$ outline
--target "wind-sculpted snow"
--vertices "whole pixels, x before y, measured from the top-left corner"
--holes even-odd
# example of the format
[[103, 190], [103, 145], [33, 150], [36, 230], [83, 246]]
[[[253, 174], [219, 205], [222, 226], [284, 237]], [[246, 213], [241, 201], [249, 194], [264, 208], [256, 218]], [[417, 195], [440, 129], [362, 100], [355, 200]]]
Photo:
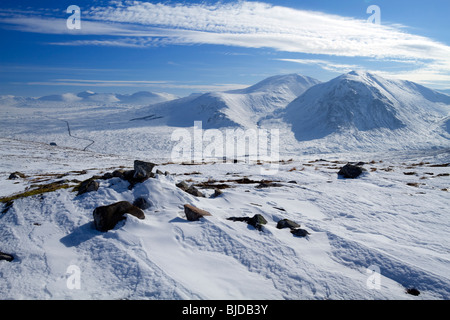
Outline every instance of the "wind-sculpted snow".
[[[449, 299], [450, 279], [448, 273], [450, 259], [447, 242], [449, 197], [448, 152], [436, 150], [424, 152], [339, 154], [301, 156], [281, 162], [278, 173], [270, 178], [277, 184], [258, 187], [261, 177], [259, 166], [243, 163], [209, 163], [201, 165], [159, 164], [155, 167], [162, 172], [130, 189], [128, 182], [118, 177], [99, 180], [99, 190], [78, 195], [71, 187], [41, 194], [17, 196], [8, 210], [2, 202], [0, 220], [1, 251], [13, 255], [14, 261], [0, 261], [0, 298], [5, 299]], [[79, 181], [120, 168], [126, 169], [133, 165], [133, 159], [15, 140], [0, 139], [2, 162], [0, 169], [0, 197], [7, 197], [61, 179], [73, 187]], [[93, 209], [120, 201], [132, 201], [139, 197], [149, 198], [152, 205], [145, 211], [145, 219], [141, 220], [129, 215], [108, 232], [98, 232], [93, 225]], [[363, 160], [368, 173], [356, 179], [343, 179], [336, 174], [346, 161]], [[206, 197], [196, 197], [177, 187], [177, 183], [186, 179], [198, 187], [222, 185], [222, 195], [212, 197], [214, 189], [201, 189]], [[283, 219], [293, 220], [310, 233], [307, 237], [294, 236], [288, 229], [277, 229], [277, 222]], [[187, 221], [183, 209], [183, 204], [190, 204], [212, 214], [197, 221]], [[268, 222], [259, 230], [248, 224], [226, 219], [230, 217], [250, 217], [261, 214]], [[379, 288], [370, 286], [368, 269], [376, 266], [379, 271]], [[69, 282], [72, 269], [80, 270], [80, 288], [73, 288]], [[21, 171], [23, 178], [9, 181], [8, 176], [13, 167]], [[406, 294], [407, 288], [417, 288], [421, 294], [417, 297]]]

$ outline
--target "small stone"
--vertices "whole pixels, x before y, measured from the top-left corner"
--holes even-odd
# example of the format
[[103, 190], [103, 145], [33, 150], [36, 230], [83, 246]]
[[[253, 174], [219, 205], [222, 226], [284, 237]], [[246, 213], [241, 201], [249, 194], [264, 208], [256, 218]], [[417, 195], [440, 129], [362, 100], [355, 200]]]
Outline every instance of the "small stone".
[[133, 205], [143, 210], [145, 210], [153, 206], [152, 202], [146, 198], [144, 197], [139, 197], [134, 200]]
[[407, 293], [412, 295], [416, 296], [420, 295], [420, 291], [415, 288], [410, 288], [406, 290]]
[[11, 255], [6, 253], [0, 252], [0, 260], [5, 260], [9, 262], [13, 261], [14, 259], [15, 258]]
[[22, 173], [17, 171], [12, 173], [11, 173], [8, 178], [10, 180], [15, 180], [21, 178], [26, 178], [26, 176]]
[[301, 226], [295, 222], [288, 219], [283, 219], [279, 221], [278, 222], [276, 227], [279, 229], [288, 228], [293, 229], [298, 228]]
[[185, 204], [184, 207], [184, 211], [186, 215], [187, 220], [192, 221], [196, 221], [205, 216], [211, 216], [211, 214], [210, 213], [206, 211], [193, 206], [189, 204]]
[[310, 234], [307, 230], [298, 228], [299, 229], [292, 229], [291, 232], [293, 235], [301, 237], [305, 237]]
[[83, 181], [80, 185], [78, 189], [78, 194], [76, 195], [80, 195], [88, 192], [97, 191], [99, 188], [99, 184], [97, 181], [90, 179], [89, 180]]

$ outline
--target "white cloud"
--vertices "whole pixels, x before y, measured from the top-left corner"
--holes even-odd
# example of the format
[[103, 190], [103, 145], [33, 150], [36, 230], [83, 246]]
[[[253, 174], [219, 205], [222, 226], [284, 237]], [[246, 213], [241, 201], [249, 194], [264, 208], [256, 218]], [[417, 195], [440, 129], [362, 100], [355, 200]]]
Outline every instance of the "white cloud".
[[275, 60], [281, 61], [292, 62], [300, 64], [309, 65], [313, 65], [318, 66], [325, 70], [333, 72], [344, 73], [346, 73], [355, 70], [364, 69], [361, 65], [349, 64], [342, 64], [331, 62], [327, 60], [313, 59], [277, 59]]
[[[450, 46], [425, 37], [406, 32], [404, 26], [368, 24], [366, 20], [361, 20], [318, 12], [302, 10], [256, 2], [241, 1], [232, 3], [200, 4], [179, 3], [181, 4], [152, 3], [137, 1], [113, 1], [106, 7], [93, 7], [82, 12], [82, 30], [68, 30], [65, 26], [65, 20], [24, 15], [20, 17], [4, 18], [0, 17], [0, 21], [22, 31], [57, 34], [90, 35], [99, 35], [99, 39], [80, 39], [68, 40], [52, 44], [69, 45], [79, 45], [147, 47], [174, 45], [209, 44], [250, 48], [271, 48], [277, 51], [343, 57], [354, 57], [417, 62], [422, 73], [430, 82], [434, 79], [439, 82], [450, 77]], [[334, 64], [323, 60], [317, 63], [326, 70], [346, 70], [353, 65]], [[431, 64], [426, 68], [421, 63]]]
[[28, 85], [51, 86], [63, 86], [86, 87], [132, 87], [149, 88], [172, 89], [186, 89], [204, 92], [217, 91], [224, 91], [247, 88], [250, 85], [243, 84], [203, 84], [187, 83], [168, 81], [156, 81], [134, 80], [110, 80], [64, 79], [56, 79], [49, 81], [38, 81], [25, 83]]

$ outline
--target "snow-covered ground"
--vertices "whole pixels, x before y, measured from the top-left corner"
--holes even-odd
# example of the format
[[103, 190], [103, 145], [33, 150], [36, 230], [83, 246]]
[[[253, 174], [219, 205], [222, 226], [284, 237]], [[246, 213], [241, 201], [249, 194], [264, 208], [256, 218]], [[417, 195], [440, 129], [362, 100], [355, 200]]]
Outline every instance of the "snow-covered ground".
[[[449, 151], [379, 154], [329, 154], [325, 160], [315, 156], [301, 156], [281, 162], [278, 173], [270, 177], [278, 186], [258, 188], [258, 183], [244, 184], [234, 181], [246, 177], [255, 181], [269, 178], [260, 174], [260, 165], [241, 163], [212, 163], [200, 165], [159, 164], [154, 170], [169, 171], [170, 175], [157, 175], [129, 190], [127, 182], [118, 178], [100, 181], [99, 191], [79, 195], [70, 188], [14, 200], [12, 207], [0, 216], [1, 251], [12, 254], [15, 258], [12, 262], [0, 261], [0, 298], [5, 299], [448, 299], [450, 291], [448, 232], [449, 228], [448, 209], [450, 205], [448, 167], [432, 166], [450, 162]], [[133, 158], [102, 155], [90, 152], [2, 138], [0, 142], [2, 163], [0, 170], [1, 196], [14, 194], [31, 185], [64, 179], [68, 181], [81, 180], [121, 167], [132, 168]], [[144, 221], [131, 216], [104, 234], [94, 229], [92, 211], [98, 206], [125, 200], [132, 202], [139, 196], [148, 197], [154, 206], [146, 210]], [[219, 197], [211, 198], [212, 189], [200, 189], [206, 194], [206, 198], [194, 197], [174, 185], [188, 178], [190, 183], [215, 182], [229, 185]], [[340, 179], [336, 172], [346, 161], [365, 161], [366, 175], [354, 180]], [[241, 222], [235, 222], [225, 219], [234, 216], [250, 216], [262, 214], [268, 222], [261, 231]], [[304, 238], [295, 236], [286, 229], [276, 229], [277, 222], [285, 218], [295, 221], [311, 234]], [[186, 221], [182, 206], [188, 203], [208, 211], [213, 215], [198, 221]], [[80, 289], [68, 285], [74, 266], [80, 271]], [[9, 173], [19, 171], [28, 177], [8, 181]], [[422, 292], [418, 297], [406, 294], [405, 289], [414, 287]], [[371, 282], [377, 274], [368, 271], [369, 267], [380, 272], [379, 282]], [[68, 173], [64, 178], [52, 175]], [[35, 181], [47, 177], [49, 181]]]
[[[449, 106], [439, 101], [438, 110], [430, 113], [429, 132], [425, 123], [420, 123], [421, 135], [410, 135], [386, 127], [357, 130], [358, 119], [352, 118], [355, 131], [337, 132], [321, 139], [300, 142], [283, 118], [265, 117], [264, 123], [280, 129], [280, 156], [275, 163], [228, 163], [208, 161], [202, 164], [188, 165], [173, 161], [171, 154], [174, 144], [172, 133], [179, 128], [171, 126], [152, 112], [173, 104], [162, 103], [152, 108], [123, 103], [87, 102], [45, 99], [29, 100], [3, 96], [0, 108], [0, 233], [0, 252], [13, 255], [14, 261], [0, 260], [0, 299], [389, 299], [450, 299], [449, 195], [450, 185], [450, 147], [447, 130], [440, 130]], [[94, 208], [124, 200], [130, 202], [145, 196], [152, 204], [142, 221], [130, 215], [109, 232], [98, 232], [93, 225]], [[159, 174], [129, 189], [129, 182], [119, 178], [99, 179], [99, 190], [79, 195], [73, 188], [86, 179], [119, 169], [132, 169], [134, 160], [150, 161], [158, 165], [152, 170], [171, 173]], [[356, 179], [343, 179], [336, 174], [346, 162], [361, 162], [367, 171]], [[251, 102], [244, 91], [219, 95], [207, 95], [197, 101], [210, 101], [208, 97], [221, 96], [229, 115], [239, 99]], [[280, 219], [291, 219], [310, 233], [305, 237], [294, 236], [289, 230], [275, 227]], [[260, 231], [243, 222], [227, 220], [231, 217], [250, 217], [260, 213], [268, 222]], [[189, 203], [212, 214], [198, 221], [187, 221], [183, 205]], [[195, 185], [206, 197], [196, 197], [175, 186], [182, 181]], [[192, 104], [195, 96], [173, 101], [181, 107], [186, 100], [190, 111], [204, 106]], [[32, 193], [42, 186], [52, 186], [54, 191]], [[358, 96], [351, 95], [352, 107], [361, 107]], [[223, 194], [213, 197], [215, 185], [221, 185]], [[419, 297], [405, 293], [412, 288], [420, 290]], [[17, 179], [8, 179], [13, 171], [22, 173]], [[402, 115], [394, 110], [392, 114], [406, 123]], [[415, 123], [407, 123], [408, 129], [413, 130]], [[352, 82], [343, 82], [345, 91]], [[260, 184], [265, 179], [274, 183]]]

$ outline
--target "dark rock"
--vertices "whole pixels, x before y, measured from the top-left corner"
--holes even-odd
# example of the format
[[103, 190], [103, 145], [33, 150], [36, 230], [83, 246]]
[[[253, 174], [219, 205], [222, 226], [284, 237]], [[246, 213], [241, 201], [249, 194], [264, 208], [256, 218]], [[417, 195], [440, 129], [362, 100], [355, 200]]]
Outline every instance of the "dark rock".
[[178, 183], [177, 182], [176, 186], [184, 191], [186, 191], [189, 187], [189, 185], [184, 181], [182, 181]]
[[283, 185], [278, 183], [272, 182], [263, 182], [265, 181], [262, 182], [254, 188], [258, 188], [258, 189], [262, 188], [275, 187], [279, 187]]
[[11, 173], [8, 178], [9, 180], [13, 180], [21, 178], [23, 179], [27, 176], [22, 173], [17, 171], [12, 173]]
[[188, 193], [197, 197], [205, 197], [205, 195], [196, 188], [196, 187], [192, 185], [185, 191]]
[[193, 206], [188, 204], [185, 204], [184, 207], [184, 211], [186, 215], [187, 220], [192, 221], [196, 221], [205, 216], [211, 216], [211, 214], [210, 213], [206, 211]]
[[194, 186], [193, 185], [189, 186], [185, 181], [181, 181], [181, 182], [176, 184], [177, 187], [190, 194], [199, 197], [205, 197], [203, 193], [201, 192]]
[[1, 211], [0, 213], [2, 214], [6, 214], [12, 207], [14, 203], [14, 201], [12, 200], [10, 200], [6, 202], [4, 207]]
[[254, 227], [259, 230], [261, 230], [262, 226], [263, 225], [267, 224], [267, 220], [260, 214], [256, 214], [251, 218], [249, 219], [248, 224], [252, 225]]
[[153, 206], [152, 202], [146, 198], [144, 197], [139, 197], [134, 200], [133, 205], [143, 210], [145, 210]]
[[301, 226], [295, 222], [288, 219], [283, 219], [279, 221], [278, 222], [276, 227], [279, 229], [288, 228], [293, 229], [298, 228]]
[[220, 189], [216, 188], [215, 187], [213, 195], [210, 197], [215, 198], [223, 194], [223, 193]]
[[293, 235], [301, 237], [305, 237], [310, 234], [307, 230], [298, 228], [299, 229], [292, 229], [291, 232]]
[[108, 172], [106, 173], [102, 176], [102, 179], [106, 180], [110, 179], [114, 177], [112, 173]]
[[99, 188], [99, 184], [97, 181], [90, 179], [88, 180], [86, 180], [81, 183], [78, 188], [78, 194], [76, 195], [80, 195], [88, 192], [97, 191]]
[[124, 179], [124, 171], [119, 169], [114, 171], [113, 170], [112, 175], [113, 177], [117, 177], [123, 179]]
[[362, 167], [350, 164], [347, 164], [343, 167], [342, 167], [338, 173], [338, 175], [342, 176], [345, 178], [349, 178], [353, 179], [358, 177], [359, 176], [366, 170], [362, 168]]
[[14, 259], [15, 258], [11, 255], [6, 253], [0, 252], [0, 260], [5, 260], [9, 262], [13, 261]]
[[420, 295], [420, 291], [415, 288], [410, 288], [406, 290], [406, 293], [416, 296]]
[[260, 214], [256, 214], [252, 217], [231, 217], [227, 218], [227, 220], [236, 221], [240, 221], [245, 222], [250, 225], [251, 225], [257, 229], [257, 230], [261, 230], [263, 225], [267, 224], [267, 220], [261, 215]]
[[138, 160], [134, 160], [134, 172], [133, 179], [138, 182], [141, 182], [146, 180], [151, 177], [153, 177], [152, 169], [157, 165], [155, 164], [150, 162], [146, 162]]
[[93, 210], [94, 225], [96, 229], [100, 231], [105, 232], [114, 228], [118, 222], [126, 218], [124, 215], [126, 214], [130, 214], [140, 219], [145, 219], [145, 215], [143, 211], [139, 208], [126, 201], [122, 201], [106, 206], [100, 206]]

